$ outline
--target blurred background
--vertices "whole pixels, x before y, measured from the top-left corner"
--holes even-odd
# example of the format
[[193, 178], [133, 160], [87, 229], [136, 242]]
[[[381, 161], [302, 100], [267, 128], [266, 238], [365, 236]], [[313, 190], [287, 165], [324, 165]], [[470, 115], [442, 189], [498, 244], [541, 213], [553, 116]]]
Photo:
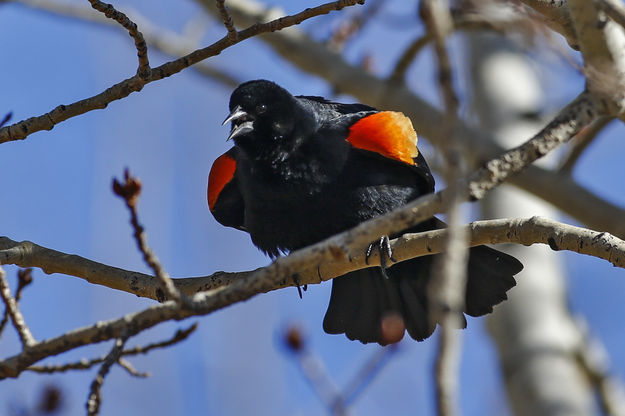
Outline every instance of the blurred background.
[[[172, 276], [185, 277], [252, 269], [269, 263], [243, 232], [222, 227], [211, 217], [206, 204], [206, 181], [212, 161], [228, 149], [228, 128], [222, 126], [231, 92], [239, 82], [261, 78], [273, 80], [295, 94], [320, 95], [348, 103], [360, 98], [342, 94], [340, 84], [299, 68], [272, 47], [268, 37], [239, 43], [204, 63], [212, 72], [190, 68], [110, 104], [107, 109], [89, 112], [20, 141], [3, 144], [0, 153], [3, 189], [0, 207], [0, 234], [126, 269], [149, 272], [135, 246], [124, 203], [111, 193], [112, 177], [121, 177], [126, 166], [144, 183], [138, 211], [150, 244]], [[134, 378], [115, 366], [103, 386], [102, 414], [319, 415], [329, 411], [303, 373], [295, 354], [285, 346], [284, 334], [295, 325], [303, 338], [309, 360], [322, 364], [338, 390], [347, 389], [374, 357], [384, 356], [370, 382], [346, 403], [349, 414], [434, 414], [433, 358], [437, 344], [436, 336], [419, 343], [407, 338], [391, 351], [323, 333], [321, 326], [331, 284], [311, 285], [300, 300], [294, 287], [262, 295], [204, 317], [163, 324], [130, 340], [128, 346], [169, 338], [178, 328], [199, 322], [199, 330], [180, 345], [130, 359], [137, 369], [152, 373], [147, 380]], [[521, 333], [525, 324], [538, 337], [564, 331], [576, 346], [578, 334], [604, 352], [608, 373], [621, 380], [625, 375], [625, 334], [623, 330], [625, 274], [602, 260], [543, 247], [515, 247], [527, 270], [518, 276], [520, 303], [493, 320], [470, 318], [463, 336], [459, 405], [465, 415], [521, 414], [514, 400], [514, 370], [509, 360], [523, 368], [525, 356], [505, 356], [520, 341], [505, 330]], [[0, 73], [0, 115], [13, 111], [13, 123], [96, 94], [136, 72], [136, 49], [124, 29], [78, 16], [72, 10], [91, 9], [85, 0], [1, 1], [0, 6], [0, 46], [3, 58]], [[526, 140], [584, 88], [580, 55], [569, 48], [563, 39], [542, 29], [510, 2], [511, 11], [482, 10], [483, 15], [498, 19], [506, 13], [517, 13], [526, 24], [506, 24], [505, 30], [477, 29], [459, 32], [449, 41], [463, 120], [489, 133], [506, 148]], [[384, 80], [394, 71], [400, 55], [426, 31], [418, 13], [419, 1], [367, 1], [367, 5], [352, 7], [304, 22], [297, 29], [362, 71]], [[20, 306], [37, 340], [53, 337], [72, 329], [146, 308], [155, 302], [62, 275], [47, 275], [36, 269]], [[198, 1], [123, 0], [114, 6], [145, 23], [160, 37], [182, 39], [190, 50], [208, 45], [225, 35], [223, 24]], [[48, 375], [24, 372], [17, 380], [4, 380], [0, 389], [0, 415], [35, 415], [43, 391], [54, 387], [60, 393], [58, 414], [81, 415], [95, 369]], [[625, 206], [622, 156], [625, 152], [622, 127], [618, 122], [609, 124], [582, 154], [571, 173], [577, 183], [615, 205]], [[483, 209], [467, 204], [466, 219], [543, 214], [575, 225], [579, 222], [540, 202], [523, 208], [514, 200], [529, 201], [531, 196], [506, 189]], [[441, 108], [431, 47], [427, 44], [407, 70], [405, 87], [431, 105]], [[110, 343], [83, 348], [45, 361], [53, 364], [106, 354]], [[277, 7], [290, 14], [319, 3], [309, 0], [273, 1], [258, 6]], [[586, 409], [602, 414], [601, 402], [580, 369]], [[21, 345], [9, 327], [0, 341], [1, 356], [15, 355]], [[148, 44], [152, 68], [174, 58], [164, 45]], [[556, 318], [537, 313], [517, 321], [507, 315], [540, 310], [543, 291], [548, 308], [557, 307]], [[418, 143], [432, 165], [437, 165], [436, 149], [424, 134]], [[568, 155], [565, 148], [544, 165], [556, 169]], [[5, 266], [13, 289], [18, 268]], [[538, 284], [523, 292], [523, 279]]]

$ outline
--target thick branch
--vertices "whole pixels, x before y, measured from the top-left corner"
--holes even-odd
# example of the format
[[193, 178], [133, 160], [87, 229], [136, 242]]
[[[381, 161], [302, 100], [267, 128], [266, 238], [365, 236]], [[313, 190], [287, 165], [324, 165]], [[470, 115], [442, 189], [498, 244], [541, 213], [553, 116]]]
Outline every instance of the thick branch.
[[600, 10], [598, 2], [586, 0], [568, 0], [571, 17], [574, 23], [581, 51], [584, 58], [584, 71], [588, 82], [587, 87], [597, 98], [600, 103], [605, 106], [610, 115], [620, 118], [625, 112], [625, 31], [623, 27], [607, 18], [604, 12]]
[[579, 46], [577, 37], [568, 7], [567, 0], [520, 0], [524, 3], [542, 15], [551, 29], [561, 34], [566, 40], [569, 45], [575, 50], [579, 50]]
[[[607, 233], [602, 233], [543, 219], [534, 218], [529, 220], [498, 220], [478, 221], [470, 224], [469, 246], [488, 244], [513, 243], [528, 245], [536, 243], [548, 244], [551, 238], [559, 250], [568, 250], [604, 259], [619, 267], [625, 267], [625, 261], [619, 239]], [[90, 282], [151, 299], [158, 299], [157, 291], [158, 283], [153, 276], [125, 270], [95, 262], [81, 257], [56, 251], [27, 242], [18, 243], [3, 236], [0, 240], [0, 263], [21, 265], [26, 264], [30, 267], [37, 267], [48, 273], [60, 273], [82, 278]], [[444, 230], [435, 230], [417, 234], [408, 234], [391, 241], [394, 256], [399, 262], [420, 256], [439, 253], [443, 250], [439, 239], [447, 232]], [[184, 293], [190, 296], [200, 291], [210, 291], [229, 286], [237, 281], [258, 273], [261, 269], [252, 271], [233, 273], [217, 272], [209, 276], [172, 279], [177, 287]], [[368, 267], [363, 252], [352, 256], [351, 260], [335, 260], [319, 265], [319, 271], [324, 281], [351, 271]], [[299, 266], [300, 284], [320, 283], [316, 265], [308, 262]], [[289, 279], [276, 284], [270, 291], [294, 285]], [[373, 250], [370, 259], [370, 266], [379, 265], [379, 254]], [[536, 226], [541, 232], [533, 231]]]
[[96, 109], [104, 109], [110, 102], [127, 97], [133, 92], [139, 91], [148, 83], [162, 79], [175, 74], [192, 65], [220, 53], [225, 49], [237, 43], [262, 33], [277, 31], [300, 23], [308, 19], [360, 3], [363, 0], [340, 0], [304, 10], [294, 15], [285, 16], [263, 24], [255, 24], [245, 30], [239, 31], [236, 39], [227, 36], [209, 46], [195, 51], [178, 59], [171, 61], [153, 69], [148, 77], [142, 78], [138, 74], [123, 81], [92, 97], [67, 105], [60, 105], [48, 113], [27, 119], [0, 129], [0, 143], [23, 139], [33, 133], [43, 130], [50, 130], [57, 124], [68, 119]]
[[[174, 302], [168, 302], [113, 320], [78, 329], [58, 337], [40, 342], [26, 351], [0, 362], [0, 379], [19, 376], [20, 372], [41, 359], [85, 345], [119, 337], [124, 330], [130, 331], [130, 336], [168, 320], [180, 320], [192, 315], [206, 314], [257, 294], [291, 285], [286, 278], [296, 270], [306, 270], [300, 274], [302, 284], [319, 282], [316, 266], [311, 265], [321, 264], [321, 274], [325, 280], [365, 266], [364, 250], [350, 262], [341, 255], [341, 242], [348, 247], [356, 238], [355, 229], [344, 233], [275, 261], [272, 265], [246, 274], [237, 279], [233, 279], [227, 288], [196, 294], [193, 299], [199, 306], [193, 311], [181, 311]], [[470, 246], [491, 243], [514, 242], [527, 245], [538, 243], [548, 244], [555, 250], [570, 250], [604, 259], [619, 267], [625, 268], [625, 242], [608, 234], [562, 224], [535, 217], [527, 220], [496, 220], [476, 222], [470, 225]], [[394, 255], [401, 261], [421, 255], [435, 254], [443, 248], [442, 240], [445, 230], [435, 230], [424, 233], [404, 236], [391, 243]], [[379, 255], [374, 252], [370, 258], [370, 265], [379, 265]], [[342, 258], [343, 262], [335, 262], [337, 258]], [[318, 259], [330, 260], [322, 263]]]

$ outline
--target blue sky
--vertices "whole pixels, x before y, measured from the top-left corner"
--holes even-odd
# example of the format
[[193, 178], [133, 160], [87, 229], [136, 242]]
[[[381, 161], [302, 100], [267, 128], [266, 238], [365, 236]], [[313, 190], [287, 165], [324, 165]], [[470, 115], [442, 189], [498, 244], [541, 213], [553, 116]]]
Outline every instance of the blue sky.
[[[188, 69], [96, 111], [68, 120], [48, 132], [39, 132], [22, 141], [3, 144], [0, 159], [3, 170], [3, 202], [0, 206], [0, 233], [16, 240], [31, 240], [41, 245], [124, 268], [147, 272], [132, 238], [125, 206], [110, 191], [111, 180], [127, 167], [144, 182], [139, 211], [151, 245], [172, 276], [206, 275], [218, 270], [246, 270], [267, 264], [269, 260], [253, 247], [247, 234], [218, 225], [207, 210], [205, 188], [211, 162], [228, 148], [226, 127], [221, 127], [231, 90]], [[338, 385], [345, 385], [379, 347], [324, 334], [320, 327], [329, 296], [330, 284], [311, 286], [301, 301], [294, 288], [263, 295], [205, 317], [164, 324], [129, 341], [130, 346], [170, 337], [177, 328], [199, 322], [199, 330], [180, 346], [130, 359], [138, 369], [153, 373], [147, 381], [130, 378], [122, 369], [114, 368], [104, 384], [102, 414], [208, 414], [213, 415], [274, 414], [316, 415], [324, 409], [281, 343], [280, 332], [291, 323], [299, 324]], [[14, 122], [95, 94], [136, 72], [135, 48], [125, 32], [52, 16], [9, 3], [0, 7], [0, 46], [4, 56], [0, 79], [0, 113], [14, 111]], [[93, 285], [71, 276], [49, 275], [35, 269], [35, 283], [25, 293], [21, 308], [37, 339], [56, 336], [65, 331], [151, 306], [152, 301]], [[566, 267], [572, 310], [588, 321], [593, 334], [606, 344], [616, 375], [625, 376], [625, 338], [622, 334], [624, 275], [604, 261], [569, 253], [557, 253]], [[433, 409], [432, 363], [436, 339], [420, 343], [405, 339], [395, 357], [354, 404], [354, 414], [430, 414]], [[480, 319], [470, 319], [464, 338], [461, 404], [466, 415], [501, 414], [507, 409], [494, 349]], [[323, 81], [300, 72], [278, 58], [260, 41], [252, 40], [226, 51], [211, 62], [242, 80], [268, 77], [295, 93], [331, 96], [331, 90]], [[409, 23], [416, 10], [416, 2], [394, 2], [380, 23], [372, 23], [359, 39], [350, 44], [346, 55], [354, 62], [370, 52], [377, 72], [386, 75], [402, 49], [420, 30]], [[582, 184], [615, 203], [625, 204], [621, 156], [625, 150], [621, 125], [613, 125], [586, 151], [574, 174]], [[12, 407], [33, 403], [43, 385], [49, 382], [58, 384], [66, 395], [65, 415], [83, 414], [88, 388], [96, 370], [44, 376], [25, 373], [17, 380], [3, 381], [0, 391], [0, 415]], [[159, 25], [181, 31], [188, 20], [200, 12], [191, 1], [175, 5], [144, 0], [132, 2], [132, 7]], [[584, 86], [581, 77], [558, 61], [540, 75], [553, 90], [546, 107], [553, 110], [576, 95]], [[430, 100], [436, 101], [431, 55], [426, 50], [410, 71], [410, 86]], [[107, 353], [110, 343], [87, 347], [46, 361], [53, 364]], [[339, 13], [306, 23], [305, 28], [323, 33], [335, 26]], [[20, 345], [9, 327], [0, 342], [1, 356], [13, 355]], [[222, 25], [208, 21], [204, 46], [224, 34]], [[317, 3], [303, 0], [274, 2], [293, 12]], [[170, 58], [150, 49], [153, 67]], [[15, 267], [5, 267], [14, 286]]]

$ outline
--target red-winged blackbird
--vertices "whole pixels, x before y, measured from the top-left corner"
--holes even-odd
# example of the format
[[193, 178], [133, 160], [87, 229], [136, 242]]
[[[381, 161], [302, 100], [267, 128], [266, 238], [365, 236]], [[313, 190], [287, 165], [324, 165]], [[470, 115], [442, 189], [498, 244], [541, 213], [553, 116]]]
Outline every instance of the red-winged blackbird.
[[[294, 96], [273, 82], [258, 80], [242, 84], [232, 94], [229, 105], [230, 113], [224, 123], [233, 122], [229, 138], [236, 144], [214, 162], [209, 176], [208, 199], [210, 211], [221, 224], [248, 232], [257, 247], [272, 257], [313, 244], [394, 209], [424, 194], [434, 192], [434, 181], [427, 163], [416, 147], [417, 136], [409, 119], [399, 112], [381, 111], [362, 104], [342, 104], [311, 96]], [[431, 335], [436, 325], [429, 318], [427, 288], [434, 256], [425, 256], [392, 265], [385, 272], [380, 266], [359, 270], [334, 279], [330, 301], [323, 323], [324, 331], [332, 334], [345, 333], [349, 339], [386, 344], [401, 339], [405, 328], [413, 339], [422, 340]], [[470, 248], [465, 314], [479, 316], [492, 312], [494, 306], [507, 298], [506, 291], [515, 285], [514, 275], [524, 267], [515, 258], [485, 246]], [[416, 232], [444, 227], [444, 223], [432, 218], [405, 232]], [[399, 322], [399, 334], [389, 336], [385, 328], [389, 322], [388, 316], [391, 324]]]

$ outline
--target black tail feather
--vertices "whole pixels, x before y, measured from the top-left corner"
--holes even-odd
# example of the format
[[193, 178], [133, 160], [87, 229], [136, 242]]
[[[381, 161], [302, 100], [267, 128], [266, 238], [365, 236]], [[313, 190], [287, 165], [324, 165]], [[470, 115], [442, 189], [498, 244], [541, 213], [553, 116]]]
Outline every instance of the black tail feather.
[[[357, 339], [364, 343], [377, 342], [383, 345], [387, 343], [382, 336], [382, 319], [390, 313], [396, 313], [402, 317], [407, 331], [412, 338], [419, 341], [426, 339], [432, 334], [436, 326], [429, 317], [429, 307], [427, 299], [427, 288], [431, 273], [431, 267], [435, 256], [426, 256], [399, 263], [386, 270], [389, 279], [385, 278], [380, 267], [364, 269], [352, 272], [333, 280], [332, 294], [323, 325], [325, 332], [334, 334], [345, 333], [349, 339]], [[523, 269], [522, 264], [513, 257], [485, 246], [470, 248], [465, 313], [471, 316], [479, 316], [492, 312], [493, 306], [507, 299], [506, 292], [516, 284], [513, 276]]]

